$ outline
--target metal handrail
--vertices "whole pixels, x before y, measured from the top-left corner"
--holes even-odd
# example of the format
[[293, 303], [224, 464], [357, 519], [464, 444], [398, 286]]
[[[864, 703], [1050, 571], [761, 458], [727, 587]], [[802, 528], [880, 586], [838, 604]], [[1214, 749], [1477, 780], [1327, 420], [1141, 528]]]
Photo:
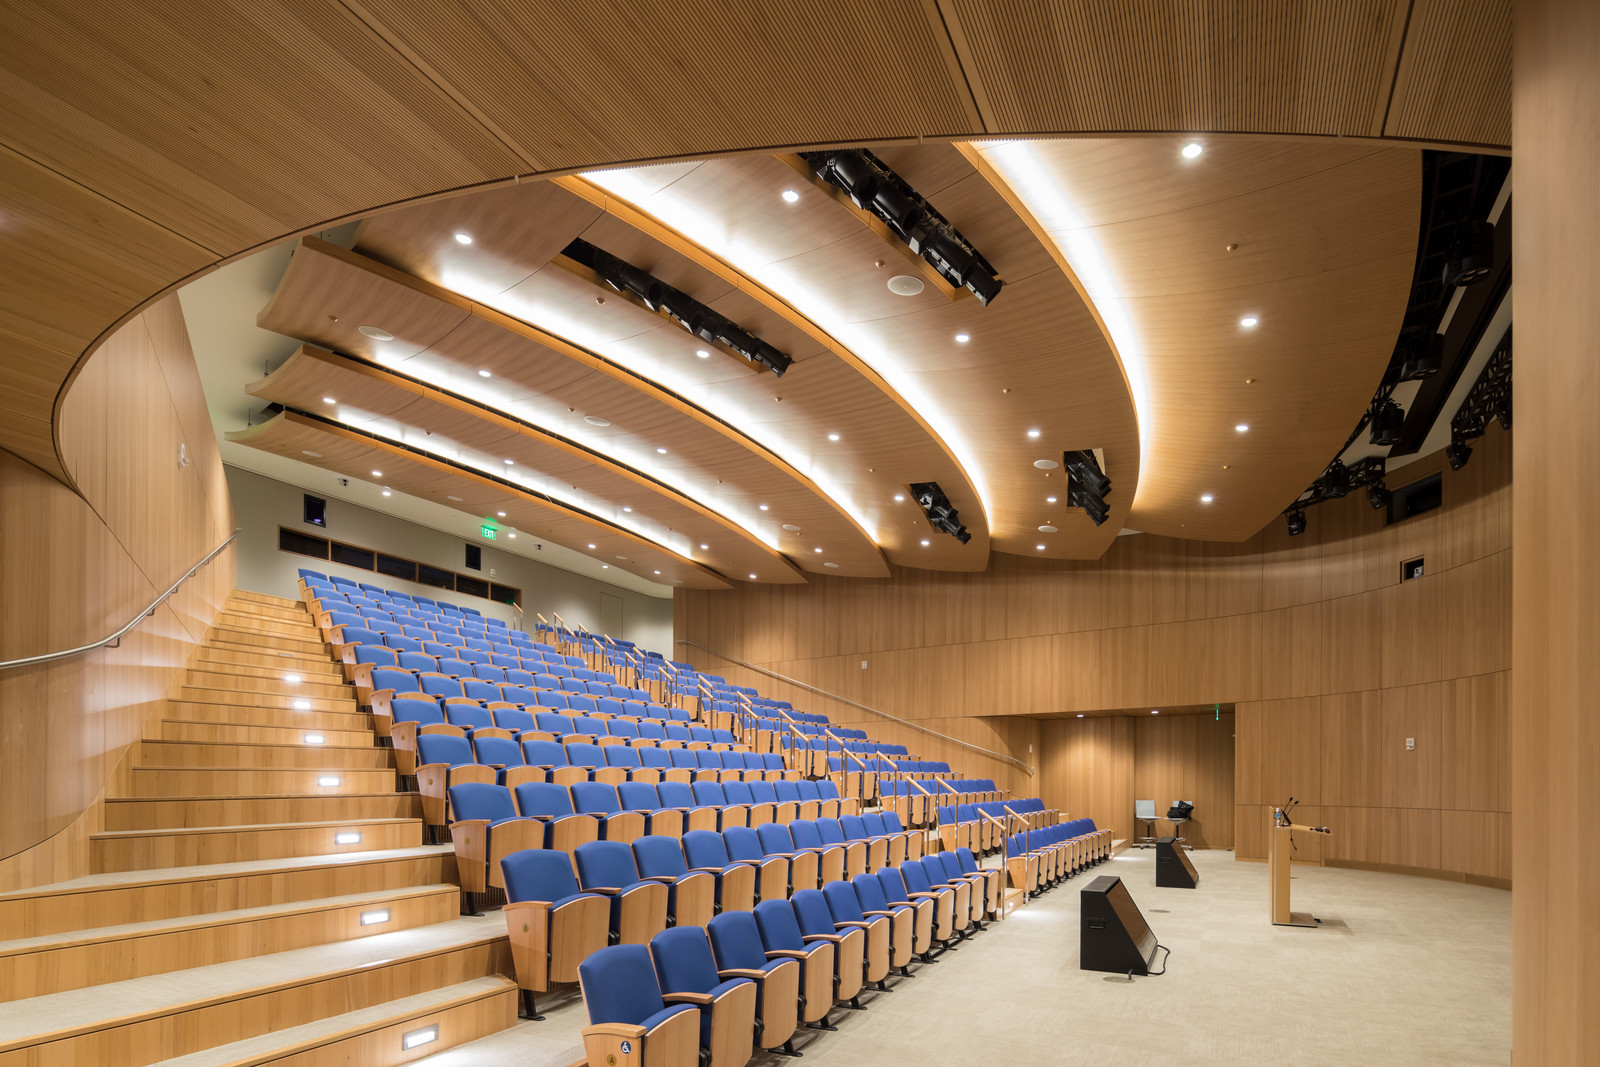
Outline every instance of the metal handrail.
[[782, 674], [737, 658], [686, 638], [678, 638], [676, 643], [693, 646], [745, 668], [849, 706], [853, 707], [980, 754], [1012, 765], [1033, 776], [1037, 769], [1009, 755], [992, 751], [892, 715]]
[[1, 662], [0, 670], [54, 661], [85, 653], [99, 648], [121, 644], [120, 640], [146, 618], [150, 617], [186, 581], [234, 541], [240, 531], [236, 529], [233, 533], [191, 568], [148, 606], [117, 631], [106, 638], [71, 649]]

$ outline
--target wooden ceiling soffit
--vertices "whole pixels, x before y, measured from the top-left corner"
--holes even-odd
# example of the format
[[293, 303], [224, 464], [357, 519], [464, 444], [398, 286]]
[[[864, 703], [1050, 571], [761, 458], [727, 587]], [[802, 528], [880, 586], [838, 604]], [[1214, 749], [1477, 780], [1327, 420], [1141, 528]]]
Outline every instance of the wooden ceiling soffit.
[[256, 427], [227, 433], [228, 440], [349, 477], [369, 480], [375, 462], [384, 465], [383, 484], [397, 491], [480, 517], [506, 511], [505, 523], [526, 534], [574, 549], [591, 542], [612, 551], [609, 565], [648, 580], [695, 589], [726, 590], [734, 585], [723, 575], [612, 522], [499, 477], [464, 466], [440, 456], [302, 412], [283, 411]]
[[[793, 485], [823, 505], [834, 548], [828, 549], [828, 558], [843, 564], [824, 573], [877, 578], [888, 574], [888, 563], [868, 532], [801, 470], [735, 427], [669, 389], [565, 339], [431, 282], [316, 238], [303, 237], [279, 287], [257, 318], [258, 326], [331, 350], [364, 354], [373, 345], [356, 330], [361, 316], [345, 313], [382, 307], [384, 328], [396, 337], [394, 350], [403, 354], [423, 353], [465, 322], [474, 322], [558, 356], [586, 372], [595, 372], [631, 397], [644, 396], [761, 461], [780, 486]], [[808, 570], [822, 566], [819, 560], [806, 560]]]

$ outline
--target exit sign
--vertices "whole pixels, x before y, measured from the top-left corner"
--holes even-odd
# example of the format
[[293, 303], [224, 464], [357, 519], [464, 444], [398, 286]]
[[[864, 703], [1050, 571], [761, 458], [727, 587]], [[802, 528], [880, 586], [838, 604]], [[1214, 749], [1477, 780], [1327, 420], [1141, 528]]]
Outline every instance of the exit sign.
[[481, 534], [485, 539], [494, 540], [497, 538], [497, 527], [490, 525], [483, 525], [481, 528]]

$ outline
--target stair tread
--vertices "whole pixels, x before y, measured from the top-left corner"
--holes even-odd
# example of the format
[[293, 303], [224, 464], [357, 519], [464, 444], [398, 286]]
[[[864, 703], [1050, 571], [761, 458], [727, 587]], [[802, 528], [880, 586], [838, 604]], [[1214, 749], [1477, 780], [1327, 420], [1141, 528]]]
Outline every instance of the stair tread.
[[164, 1061], [170, 1067], [216, 1067], [269, 1058], [275, 1059], [301, 1046], [314, 1046], [349, 1031], [363, 1032], [437, 1010], [459, 1002], [467, 1002], [515, 988], [514, 982], [502, 976], [490, 976], [436, 989], [293, 1027], [273, 1031], [267, 1034]]
[[216, 833], [259, 832], [265, 830], [298, 830], [320, 827], [398, 825], [419, 822], [414, 818], [349, 818], [345, 819], [296, 822], [281, 822], [246, 824], [228, 824], [208, 826], [155, 828], [129, 830], [101, 831], [91, 835], [91, 840], [106, 840], [161, 836], [196, 835]]
[[[304, 743], [212, 740], [171, 739], [170, 738], [142, 738], [140, 743], [170, 745], [216, 746], [226, 746], [244, 748], [290, 749], [308, 751], [329, 751], [392, 752], [393, 750], [372, 744], [360, 745], [308, 745]], [[156, 766], [142, 763], [141, 766]]]
[[94, 996], [78, 989], [10, 1002], [0, 1016], [0, 1052], [17, 1043], [30, 1043], [47, 1036], [54, 1039], [73, 1033], [236, 999], [413, 956], [435, 954], [452, 948], [506, 937], [505, 921], [498, 912], [479, 917], [464, 917], [442, 923], [100, 985], [92, 987]]
[[0, 900], [163, 884], [217, 878], [238, 877], [261, 873], [267, 874], [301, 868], [346, 865], [453, 854], [453, 845], [441, 844], [314, 856], [242, 861], [228, 863], [102, 873], [0, 894]]
[[316, 911], [367, 903], [377, 904], [411, 897], [432, 895], [442, 890], [457, 891], [457, 887], [443, 883], [438, 883], [324, 897], [242, 909], [181, 916], [113, 926], [94, 927], [0, 942], [0, 957], [83, 944], [121, 940], [189, 929], [232, 924], [281, 915]]

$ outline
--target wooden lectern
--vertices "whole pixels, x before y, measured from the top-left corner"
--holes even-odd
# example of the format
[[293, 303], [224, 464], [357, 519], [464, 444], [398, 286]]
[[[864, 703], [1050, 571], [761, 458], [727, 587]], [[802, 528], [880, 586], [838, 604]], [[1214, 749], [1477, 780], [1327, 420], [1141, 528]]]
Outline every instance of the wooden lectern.
[[1274, 807], [1268, 815], [1269, 908], [1272, 924], [1314, 928], [1319, 922], [1307, 913], [1292, 913], [1290, 906], [1290, 858], [1292, 850], [1290, 836], [1294, 831], [1325, 833], [1331, 832], [1325, 827], [1320, 828], [1291, 824], [1281, 808]]

